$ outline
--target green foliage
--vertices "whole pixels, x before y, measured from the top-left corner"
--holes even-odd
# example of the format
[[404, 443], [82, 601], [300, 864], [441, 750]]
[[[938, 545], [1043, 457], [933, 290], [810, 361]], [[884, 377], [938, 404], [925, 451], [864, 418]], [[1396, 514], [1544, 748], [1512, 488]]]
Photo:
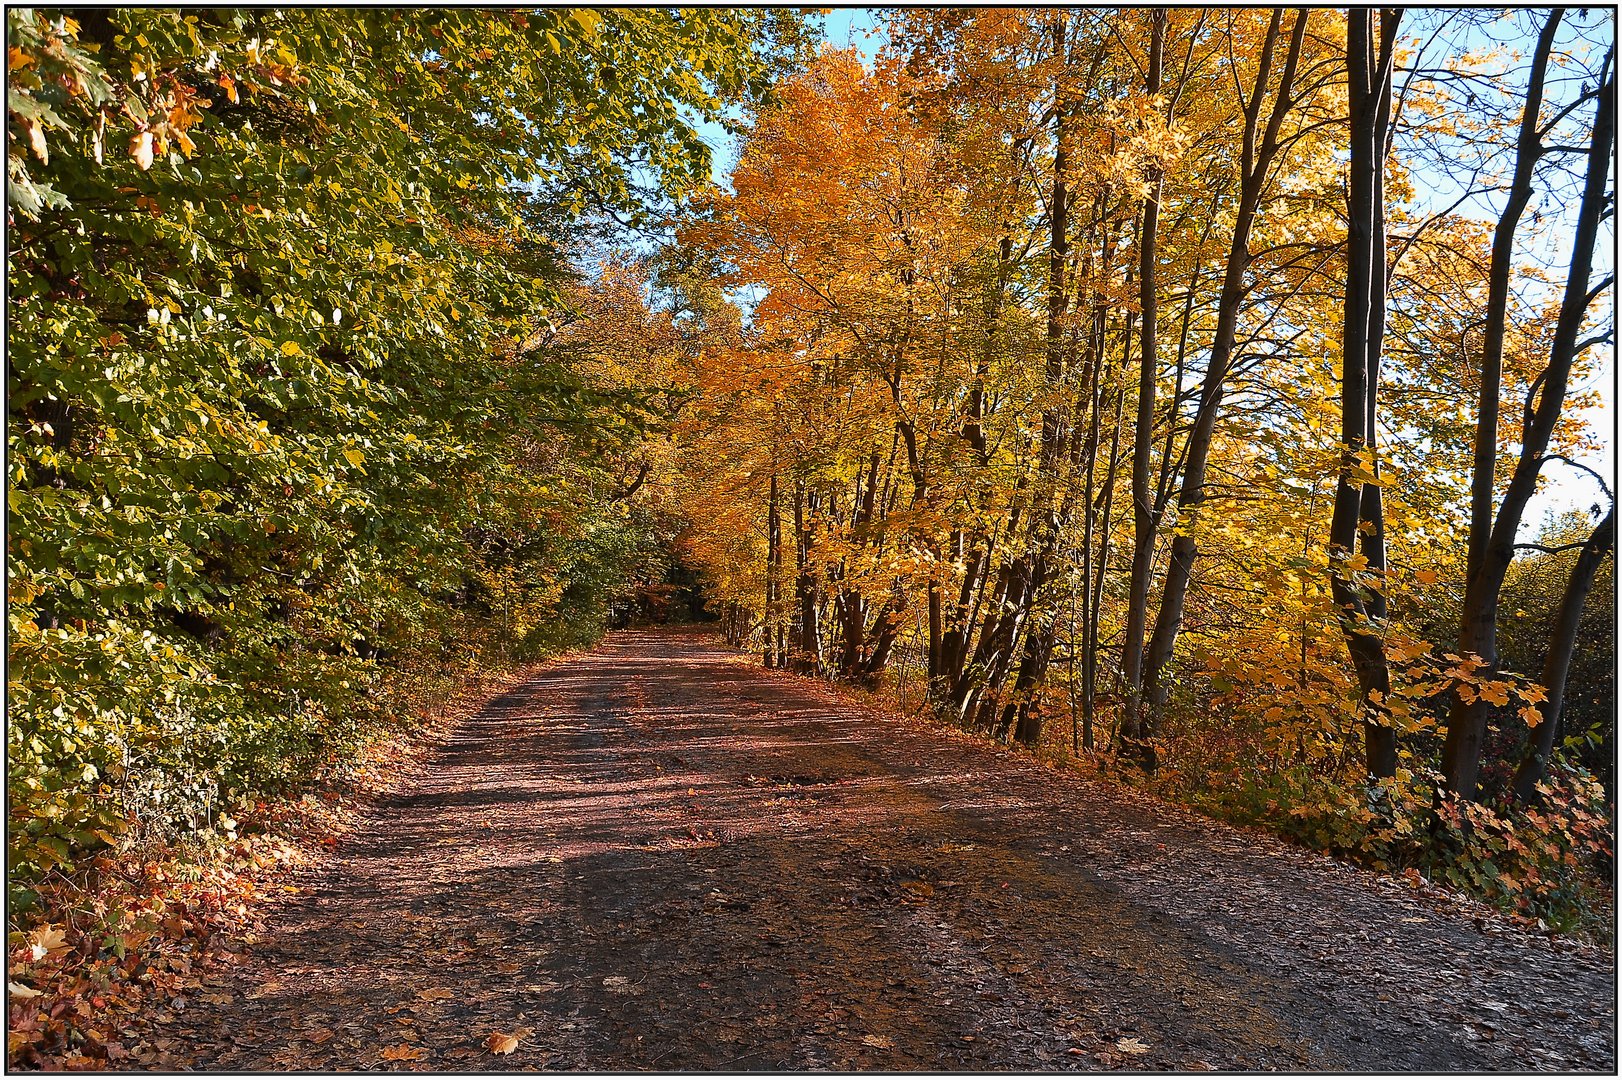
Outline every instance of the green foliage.
[[466, 9], [10, 10], [8, 431], [9, 769], [13, 872], [26, 878], [125, 832], [200, 824], [232, 800], [295, 783], [344, 754], [386, 712], [391, 673], [457, 663], [504, 634], [534, 651], [588, 638], [637, 555], [639, 523], [607, 493], [608, 458], [645, 424], [626, 395], [601, 392], [536, 331], [564, 310], [566, 244], [585, 214], [635, 220], [709, 182], [709, 154], [692, 127], [762, 89], [785, 54], [767, 32], [784, 18], [711, 9], [505, 12]]

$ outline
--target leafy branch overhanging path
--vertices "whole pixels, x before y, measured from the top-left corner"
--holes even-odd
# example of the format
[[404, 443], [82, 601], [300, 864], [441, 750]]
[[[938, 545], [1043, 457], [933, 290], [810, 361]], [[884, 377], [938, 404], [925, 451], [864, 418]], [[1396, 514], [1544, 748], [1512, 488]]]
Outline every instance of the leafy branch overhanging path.
[[1612, 962], [1567, 944], [1555, 945], [1391, 881], [1231, 828], [854, 706], [812, 680], [765, 673], [700, 633], [675, 629], [621, 634], [498, 699], [452, 737], [411, 788], [381, 808], [236, 969], [219, 973], [191, 1006], [156, 1018], [167, 1065], [219, 1069], [1053, 1069], [1614, 1070]]

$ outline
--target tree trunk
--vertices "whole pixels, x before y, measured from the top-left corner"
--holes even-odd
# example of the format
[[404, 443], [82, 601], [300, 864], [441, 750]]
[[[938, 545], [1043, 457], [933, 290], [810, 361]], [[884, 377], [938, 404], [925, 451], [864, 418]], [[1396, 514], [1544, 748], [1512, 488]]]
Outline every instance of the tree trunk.
[[[1111, 546], [1113, 502], [1121, 447], [1121, 424], [1125, 399], [1124, 387], [1118, 386], [1114, 392], [1115, 406], [1110, 455], [1103, 486], [1099, 531], [1099, 549], [1091, 590], [1091, 606], [1086, 615], [1087, 643], [1084, 659], [1087, 673], [1084, 677], [1087, 695], [1083, 702], [1083, 747], [1091, 752], [1095, 747], [1095, 704], [1098, 673], [1099, 630], [1103, 591]], [[1130, 340], [1130, 322], [1127, 335]]]
[[1144, 660], [1143, 693], [1149, 704], [1139, 734], [1143, 738], [1153, 737], [1154, 717], [1168, 697], [1166, 674], [1181, 624], [1198, 549], [1195, 534], [1198, 512], [1205, 500], [1205, 475], [1216, 423], [1231, 364], [1240, 310], [1250, 290], [1246, 277], [1250, 260], [1249, 238], [1277, 150], [1282, 122], [1293, 103], [1291, 93], [1310, 11], [1303, 10], [1296, 16], [1272, 111], [1264, 129], [1260, 124], [1261, 105], [1265, 97], [1284, 11], [1275, 8], [1264, 44], [1257, 79], [1246, 111], [1240, 193], [1219, 302], [1218, 319], [1205, 372], [1177, 502], [1178, 531], [1173, 538], [1161, 603]]
[[1368, 575], [1377, 580], [1385, 568], [1382, 499], [1377, 479], [1373, 476], [1379, 363], [1384, 327], [1386, 260], [1383, 202], [1383, 171], [1390, 117], [1392, 66], [1400, 14], [1387, 10], [1382, 16], [1378, 48], [1370, 9], [1351, 9], [1347, 17], [1348, 102], [1351, 132], [1350, 143], [1347, 280], [1343, 322], [1341, 468], [1328, 540], [1332, 596], [1341, 613], [1341, 621], [1361, 693], [1366, 767], [1373, 776], [1393, 777], [1396, 767], [1396, 732], [1380, 719], [1391, 684], [1381, 636], [1386, 611], [1381, 586], [1358, 585], [1348, 564], [1361, 541]]
[[1536, 801], [1536, 788], [1545, 775], [1549, 760], [1562, 733], [1562, 707], [1568, 672], [1575, 648], [1582, 614], [1597, 569], [1606, 554], [1615, 547], [1614, 505], [1583, 546], [1569, 578], [1550, 640], [1539, 681], [1547, 693], [1540, 724], [1535, 730], [1529, 751], [1518, 769], [1514, 785], [1517, 798], [1525, 804]]
[[774, 470], [770, 480], [767, 522], [767, 571], [763, 657], [764, 665], [768, 668], [775, 667], [777, 659], [773, 636], [774, 629], [781, 619], [780, 603], [781, 551], [781, 529], [778, 476]]
[[[1133, 747], [1146, 734], [1142, 710], [1142, 666], [1149, 590], [1152, 582], [1155, 543], [1159, 525], [1150, 484], [1150, 471], [1158, 373], [1158, 278], [1155, 265], [1162, 172], [1158, 167], [1151, 170], [1151, 188], [1144, 204], [1139, 240], [1139, 305], [1141, 314], [1138, 400], [1131, 474], [1134, 533], [1122, 669], [1126, 698], [1120, 731], [1125, 744]], [[1151, 43], [1146, 85], [1149, 95], [1160, 93], [1166, 16], [1164, 9], [1158, 9], [1151, 14]]]
[[795, 669], [804, 673], [816, 674], [821, 671], [821, 643], [819, 621], [819, 596], [809, 551], [811, 539], [806, 508], [806, 495], [803, 481], [797, 481], [795, 499], [795, 521], [797, 540], [797, 597], [799, 613], [799, 630], [796, 646]]
[[1467, 578], [1479, 572], [1486, 555], [1486, 548], [1492, 530], [1502, 374], [1516, 234], [1521, 218], [1533, 194], [1533, 170], [1543, 153], [1537, 127], [1554, 39], [1564, 11], [1556, 7], [1548, 16], [1533, 52], [1526, 99], [1516, 145], [1516, 159], [1508, 199], [1494, 230], [1488, 276], [1487, 312], [1483, 334], [1478, 412], [1473, 449], [1471, 501], [1466, 570]]
[[[1610, 199], [1607, 190], [1614, 136], [1614, 54], [1607, 59], [1607, 78], [1596, 94], [1596, 114], [1587, 155], [1587, 170], [1573, 240], [1572, 259], [1550, 353], [1549, 365], [1536, 381], [1524, 410], [1521, 450], [1476, 573], [1468, 576], [1461, 618], [1459, 649], [1484, 659], [1489, 674], [1495, 670], [1497, 609], [1504, 579], [1514, 555], [1515, 540], [1528, 502], [1534, 493], [1544, 457], [1562, 409], [1572, 365], [1581, 350], [1577, 341], [1590, 303], [1589, 284], [1601, 221], [1607, 216]], [[1444, 742], [1443, 769], [1449, 790], [1468, 798], [1476, 797], [1489, 705], [1479, 697], [1469, 703], [1455, 693]]]

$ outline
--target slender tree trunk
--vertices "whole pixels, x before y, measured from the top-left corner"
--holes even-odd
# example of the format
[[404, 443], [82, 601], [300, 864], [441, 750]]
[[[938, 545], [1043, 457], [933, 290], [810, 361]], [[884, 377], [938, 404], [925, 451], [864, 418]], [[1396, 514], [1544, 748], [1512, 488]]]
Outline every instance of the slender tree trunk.
[[[1083, 725], [1083, 746], [1090, 751], [1095, 748], [1095, 720], [1102, 600], [1111, 547], [1113, 503], [1121, 448], [1121, 430], [1125, 399], [1124, 387], [1117, 386], [1114, 394], [1115, 406], [1110, 455], [1103, 486], [1099, 531], [1099, 550], [1091, 591], [1091, 607], [1086, 616], [1088, 641], [1085, 656], [1087, 671], [1085, 678], [1087, 696], [1084, 700]], [[1130, 340], [1130, 322], [1127, 335]]]
[[1392, 66], [1399, 14], [1387, 10], [1383, 15], [1378, 48], [1370, 9], [1351, 9], [1347, 17], [1348, 100], [1351, 132], [1350, 143], [1347, 278], [1343, 336], [1341, 467], [1328, 541], [1331, 563], [1331, 593], [1338, 608], [1361, 693], [1366, 766], [1373, 776], [1390, 777], [1396, 770], [1396, 732], [1381, 719], [1391, 682], [1381, 637], [1386, 604], [1379, 584], [1359, 585], [1350, 561], [1362, 538], [1364, 573], [1376, 581], [1385, 568], [1383, 511], [1374, 463], [1377, 384], [1384, 325], [1386, 260], [1383, 206], [1383, 165], [1390, 114]]
[[781, 531], [778, 476], [774, 470], [770, 480], [768, 504], [767, 541], [767, 576], [765, 606], [766, 615], [763, 654], [764, 665], [769, 668], [774, 667], [777, 659], [774, 647], [773, 632], [776, 625], [781, 619], [780, 605], [781, 551]]
[[[928, 643], [926, 670], [926, 686], [932, 689], [938, 685], [942, 668], [944, 628], [944, 609], [943, 587], [938, 568], [929, 580], [927, 590]], [[954, 544], [961, 535], [960, 530], [953, 530]]]
[[1536, 801], [1537, 786], [1543, 779], [1553, 751], [1562, 733], [1563, 700], [1570, 665], [1575, 649], [1584, 606], [1591, 589], [1596, 571], [1606, 554], [1615, 548], [1614, 505], [1582, 547], [1567, 584], [1547, 650], [1539, 682], [1546, 689], [1547, 699], [1542, 708], [1542, 721], [1534, 731], [1530, 750], [1518, 768], [1514, 786], [1517, 798], [1525, 804]]
[[[1492, 665], [1496, 660], [1496, 604], [1498, 588], [1486, 579], [1488, 548], [1493, 530], [1502, 365], [1508, 319], [1516, 232], [1521, 218], [1533, 194], [1533, 169], [1543, 153], [1538, 126], [1554, 38], [1565, 9], [1551, 10], [1534, 49], [1526, 97], [1516, 145], [1516, 161], [1508, 200], [1495, 227], [1488, 276], [1488, 308], [1483, 332], [1482, 369], [1472, 467], [1471, 512], [1467, 542], [1466, 591], [1458, 642], [1460, 650], [1471, 651]], [[1485, 721], [1485, 709], [1470, 709], [1455, 697], [1443, 749], [1443, 768], [1450, 789], [1474, 797]]]
[[1533, 170], [1543, 153], [1538, 124], [1555, 35], [1564, 13], [1564, 8], [1551, 9], [1533, 52], [1526, 99], [1516, 145], [1516, 160], [1507, 202], [1494, 229], [1489, 269], [1486, 321], [1483, 330], [1479, 401], [1472, 460], [1471, 512], [1467, 545], [1466, 577], [1479, 573], [1493, 525], [1493, 497], [1495, 492], [1502, 371], [1517, 228], [1533, 193]]
[[[1158, 167], [1151, 169], [1151, 187], [1144, 204], [1139, 240], [1140, 369], [1131, 481], [1134, 529], [1122, 669], [1127, 698], [1121, 725], [1122, 739], [1133, 746], [1146, 734], [1142, 700], [1144, 643], [1158, 520], [1154, 510], [1150, 479], [1158, 373], [1158, 276], [1155, 268], [1162, 172]], [[1160, 94], [1166, 18], [1164, 8], [1151, 13], [1151, 44], [1146, 87], [1150, 95]]]
[[[1550, 354], [1549, 365], [1536, 381], [1524, 409], [1521, 450], [1477, 571], [1467, 578], [1458, 647], [1485, 660], [1488, 674], [1497, 669], [1496, 618], [1504, 578], [1513, 559], [1515, 540], [1528, 502], [1533, 496], [1546, 452], [1562, 409], [1572, 366], [1580, 351], [1578, 337], [1592, 299], [1589, 285], [1601, 221], [1608, 215], [1611, 197], [1607, 190], [1614, 139], [1615, 50], [1606, 57], [1606, 78], [1596, 95], [1596, 114], [1587, 155], [1587, 170], [1573, 238], [1572, 259]], [[1479, 696], [1469, 703], [1455, 693], [1444, 743], [1443, 769], [1450, 791], [1475, 799], [1489, 707]]]
[[818, 673], [821, 669], [821, 646], [819, 620], [820, 607], [815, 575], [810, 559], [811, 538], [807, 512], [804, 481], [797, 481], [795, 496], [795, 522], [797, 541], [797, 597], [799, 616], [796, 669], [806, 673]]
[[[1090, 618], [1093, 607], [1092, 588], [1098, 503], [1095, 497], [1097, 454], [1101, 431], [1103, 349], [1105, 345], [1104, 316], [1096, 303], [1089, 346], [1091, 370], [1089, 402], [1088, 452], [1084, 454], [1086, 461], [1085, 495], [1081, 544], [1081, 562], [1079, 582], [1072, 587], [1070, 661], [1072, 716], [1072, 753], [1080, 750], [1081, 728], [1085, 728], [1087, 749], [1091, 750], [1096, 667], [1094, 657], [1096, 634]], [[1083, 654], [1079, 689], [1076, 671], [1077, 653]], [[1078, 627], [1076, 614], [1078, 606], [1082, 615]]]
[[1161, 602], [1144, 660], [1143, 693], [1149, 704], [1138, 736], [1145, 738], [1153, 735], [1153, 718], [1168, 697], [1166, 673], [1181, 626], [1188, 591], [1198, 553], [1196, 534], [1198, 513], [1206, 498], [1204, 481], [1215, 428], [1231, 366], [1240, 311], [1249, 292], [1250, 235], [1280, 142], [1281, 125], [1293, 102], [1292, 89], [1310, 12], [1305, 9], [1296, 15], [1271, 113], [1264, 129], [1259, 122], [1284, 11], [1275, 8], [1264, 44], [1256, 83], [1246, 111], [1239, 201], [1219, 302], [1218, 319], [1202, 385], [1177, 502], [1178, 533], [1173, 537]]

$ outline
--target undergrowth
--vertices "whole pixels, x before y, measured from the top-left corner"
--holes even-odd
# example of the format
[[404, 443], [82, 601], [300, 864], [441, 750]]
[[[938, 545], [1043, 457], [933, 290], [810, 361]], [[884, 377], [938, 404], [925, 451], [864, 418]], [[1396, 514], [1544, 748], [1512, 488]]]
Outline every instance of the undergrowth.
[[8, 908], [8, 1062], [11, 1068], [86, 1070], [162, 1066], [162, 1048], [127, 1037], [127, 1017], [142, 1006], [184, 1007], [189, 999], [208, 993], [201, 975], [205, 967], [236, 962], [233, 940], [250, 940], [278, 901], [299, 892], [288, 880], [296, 869], [316, 861], [354, 827], [364, 803], [394, 786], [437, 734], [474, 712], [493, 695], [521, 680], [534, 665], [525, 663], [494, 672], [440, 671], [394, 686], [387, 711], [380, 713], [299, 790], [254, 798], [221, 810], [197, 830], [139, 835], [28, 879], [24, 903]]
[[[1051, 763], [1130, 785], [1219, 820], [1261, 828], [1315, 850], [1412, 881], [1438, 884], [1489, 903], [1520, 925], [1569, 935], [1612, 949], [1615, 943], [1614, 830], [1603, 787], [1587, 770], [1569, 761], [1554, 763], [1533, 807], [1505, 798], [1474, 803], [1447, 792], [1438, 771], [1413, 763], [1388, 781], [1351, 782], [1326, 777], [1356, 773], [1350, 754], [1320, 755], [1315, 766], [1293, 766], [1254, 752], [1263, 741], [1239, 731], [1220, 732], [1198, 725], [1178, 734], [1176, 752], [1161, 755], [1165, 763], [1150, 776], [1108, 751], [1073, 753], [1061, 724], [1050, 724], [1037, 755]], [[893, 678], [890, 686], [868, 693], [901, 713], [941, 726], [925, 700], [905, 698], [903, 683]]]
[[1259, 826], [1315, 849], [1377, 870], [1445, 885], [1492, 904], [1520, 924], [1580, 936], [1614, 948], [1614, 893], [1608, 884], [1613, 860], [1613, 834], [1602, 788], [1590, 775], [1572, 768], [1559, 772], [1541, 786], [1539, 804], [1530, 807], [1510, 801], [1470, 802], [1445, 791], [1438, 773], [1421, 767], [1400, 769], [1394, 779], [1353, 784], [1327, 780], [1304, 769], [1233, 771], [1219, 777], [1206, 773], [1198, 786], [1173, 769], [1150, 778], [1125, 767], [1112, 774], [1211, 816], [1239, 824]]

